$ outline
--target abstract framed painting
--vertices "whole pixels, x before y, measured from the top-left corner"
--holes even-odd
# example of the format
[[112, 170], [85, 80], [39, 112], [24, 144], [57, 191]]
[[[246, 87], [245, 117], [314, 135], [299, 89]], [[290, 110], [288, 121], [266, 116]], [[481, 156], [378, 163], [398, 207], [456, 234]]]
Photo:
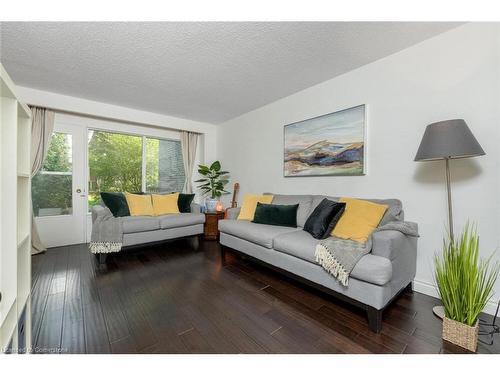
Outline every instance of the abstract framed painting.
[[360, 176], [365, 174], [365, 146], [366, 124], [366, 105], [361, 105], [354, 107], [294, 123], [286, 125], [284, 129], [284, 177], [303, 176]]

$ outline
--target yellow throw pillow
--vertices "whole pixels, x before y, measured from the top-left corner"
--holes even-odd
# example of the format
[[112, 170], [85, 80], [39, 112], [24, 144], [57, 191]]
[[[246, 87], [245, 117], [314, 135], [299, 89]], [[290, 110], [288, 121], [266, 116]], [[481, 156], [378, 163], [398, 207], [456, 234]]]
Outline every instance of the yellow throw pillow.
[[242, 206], [239, 215], [237, 219], [240, 220], [253, 220], [257, 204], [258, 203], [263, 203], [270, 204], [273, 199], [273, 195], [261, 195], [245, 194]]
[[155, 216], [170, 214], [176, 214], [180, 213], [178, 206], [178, 201], [179, 193], [171, 193], [173, 194], [162, 195], [152, 194], [152, 203]]
[[144, 195], [132, 194], [124, 192], [131, 216], [154, 216], [154, 214], [151, 197], [150, 195]]
[[346, 203], [346, 207], [344, 212], [331, 234], [339, 238], [352, 240], [363, 243], [367, 241], [369, 236], [378, 225], [387, 210], [388, 206], [374, 203], [369, 201], [349, 198], [342, 198], [338, 201]]

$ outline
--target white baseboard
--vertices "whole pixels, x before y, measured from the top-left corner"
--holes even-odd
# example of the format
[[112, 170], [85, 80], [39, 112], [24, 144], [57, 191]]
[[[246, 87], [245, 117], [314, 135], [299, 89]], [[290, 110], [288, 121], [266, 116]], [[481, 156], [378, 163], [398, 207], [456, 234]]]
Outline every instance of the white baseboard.
[[[413, 290], [433, 297], [439, 298], [439, 295], [436, 289], [435, 285], [424, 281], [414, 280], [413, 285]], [[485, 307], [484, 312], [491, 315], [495, 314], [496, 309], [497, 307], [498, 301], [491, 300]]]

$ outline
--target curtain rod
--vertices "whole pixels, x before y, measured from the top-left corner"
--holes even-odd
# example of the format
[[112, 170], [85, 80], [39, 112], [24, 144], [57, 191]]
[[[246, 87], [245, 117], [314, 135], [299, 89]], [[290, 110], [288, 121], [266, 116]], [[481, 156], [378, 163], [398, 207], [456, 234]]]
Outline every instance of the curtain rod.
[[82, 117], [85, 117], [93, 119], [110, 121], [111, 122], [115, 122], [134, 125], [145, 126], [154, 128], [162, 130], [168, 130], [180, 132], [182, 131], [186, 131], [200, 135], [205, 133], [196, 132], [189, 130], [185, 130], [167, 127], [165, 127], [158, 125], [154, 125], [142, 122], [133, 121], [129, 120], [125, 120], [109, 117], [84, 113], [73, 111], [66, 110], [50, 107], [27, 103], [28, 107], [33, 107], [44, 108], [52, 111], [56, 113], [71, 115]]

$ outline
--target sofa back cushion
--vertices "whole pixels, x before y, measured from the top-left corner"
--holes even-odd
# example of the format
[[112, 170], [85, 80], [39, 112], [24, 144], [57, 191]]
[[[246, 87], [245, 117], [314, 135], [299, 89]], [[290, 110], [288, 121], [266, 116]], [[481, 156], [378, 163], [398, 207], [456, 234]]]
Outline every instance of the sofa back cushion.
[[306, 221], [309, 216], [311, 208], [313, 197], [312, 195], [285, 195], [268, 193], [264, 193], [264, 195], [273, 195], [274, 197], [271, 204], [282, 205], [292, 205], [299, 204], [299, 207], [297, 211], [297, 226], [304, 227]]
[[[374, 199], [356, 198], [383, 205], [387, 205], [388, 207], [386, 214], [380, 223], [385, 223], [388, 221], [391, 221], [395, 219], [402, 222], [403, 218], [402, 202], [398, 199]], [[315, 209], [324, 198], [335, 201], [339, 201], [340, 197], [336, 197], [320, 195], [314, 195], [311, 207], [310, 214]], [[387, 215], [387, 220], [385, 219]]]

